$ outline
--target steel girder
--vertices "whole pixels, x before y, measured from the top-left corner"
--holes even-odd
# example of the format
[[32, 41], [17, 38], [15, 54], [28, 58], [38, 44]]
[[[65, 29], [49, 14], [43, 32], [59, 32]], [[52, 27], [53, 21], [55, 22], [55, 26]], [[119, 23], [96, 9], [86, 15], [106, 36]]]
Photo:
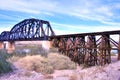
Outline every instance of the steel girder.
[[5, 31], [1, 33], [0, 37], [0, 41], [19, 41], [34, 40], [48, 40], [49, 35], [50, 36], [54, 36], [55, 34], [51, 27], [49, 22], [47, 21], [36, 19], [26, 19], [22, 21], [14, 26], [13, 27], [10, 31]]
[[9, 38], [10, 32], [8, 31], [3, 31], [0, 36], [0, 41], [5, 41], [9, 40]]

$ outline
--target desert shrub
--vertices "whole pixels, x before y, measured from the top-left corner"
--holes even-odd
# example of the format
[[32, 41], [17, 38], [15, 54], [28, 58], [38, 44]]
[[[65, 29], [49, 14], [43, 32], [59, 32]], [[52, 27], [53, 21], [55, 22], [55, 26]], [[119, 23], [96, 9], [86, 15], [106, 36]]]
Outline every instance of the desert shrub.
[[0, 57], [0, 75], [2, 73], [6, 73], [10, 71], [12, 71], [12, 69], [10, 63], [9, 63], [4, 59]]
[[22, 57], [16, 56], [12, 55], [14, 56], [12, 56], [6, 60], [9, 62], [12, 63], [17, 61]]
[[92, 67], [91, 66], [85, 63], [80, 65], [82, 68], [83, 69], [88, 68]]
[[53, 73], [56, 68], [56, 70], [69, 69], [75, 69], [76, 68], [76, 64], [70, 60], [67, 56], [61, 55], [57, 53], [49, 53], [47, 57], [44, 57], [40, 55], [31, 55], [33, 56], [28, 55], [22, 58], [22, 57], [16, 62], [19, 67], [27, 70], [39, 72], [45, 74]]
[[53, 68], [49, 63], [45, 57], [41, 57], [40, 55], [35, 55], [31, 56], [27, 56], [22, 58], [17, 61], [17, 64], [22, 68], [26, 69], [27, 70], [39, 72], [44, 74], [49, 73], [53, 73], [54, 72]]
[[9, 54], [8, 55], [7, 50], [3, 49], [0, 49], [0, 56], [5, 59], [7, 59], [11, 57], [11, 54]]
[[10, 57], [10, 55], [5, 52], [7, 51], [1, 50], [0, 51], [0, 74], [10, 72], [8, 71], [12, 71], [12, 69], [11, 64], [6, 61], [6, 59]]
[[76, 68], [76, 64], [70, 60], [70, 58], [66, 56], [56, 53], [52, 53], [48, 54], [48, 62], [52, 65], [54, 69], [60, 70], [65, 69], [75, 69]]
[[50, 48], [49, 53], [57, 53], [58, 51], [58, 49], [56, 48]]

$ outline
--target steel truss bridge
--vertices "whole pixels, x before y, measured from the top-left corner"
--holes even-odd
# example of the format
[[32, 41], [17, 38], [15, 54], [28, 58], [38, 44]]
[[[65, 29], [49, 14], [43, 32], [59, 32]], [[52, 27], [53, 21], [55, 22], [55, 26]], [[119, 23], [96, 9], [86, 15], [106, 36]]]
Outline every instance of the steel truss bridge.
[[49, 22], [47, 21], [35, 19], [26, 19], [22, 21], [14, 26], [13, 27], [10, 31], [3, 31], [0, 36], [0, 41], [20, 41], [35, 40], [48, 40], [48, 36], [54, 36], [55, 34], [51, 27]]
[[[26, 19], [21, 22], [15, 25], [10, 31], [6, 31], [2, 32], [0, 36], [0, 40], [1, 42], [6, 41], [20, 41], [43, 40], [47, 40], [52, 41], [52, 45], [57, 48], [58, 48], [59, 52], [70, 57], [72, 60], [80, 64], [86, 64], [90, 66], [95, 65], [102, 65], [106, 64], [111, 63], [111, 54], [113, 50], [116, 50], [118, 54], [118, 60], [120, 60], [120, 30], [116, 31], [97, 32], [89, 33], [72, 34], [64, 35], [55, 35], [55, 34], [49, 22], [47, 21], [35, 19]], [[117, 36], [118, 37], [114, 39], [113, 35]]]

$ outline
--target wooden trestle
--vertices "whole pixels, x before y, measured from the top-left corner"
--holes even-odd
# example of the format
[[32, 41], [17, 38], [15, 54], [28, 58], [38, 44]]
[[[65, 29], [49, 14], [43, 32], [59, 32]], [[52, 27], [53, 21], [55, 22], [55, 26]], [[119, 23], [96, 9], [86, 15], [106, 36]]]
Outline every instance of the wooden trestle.
[[[75, 34], [65, 35], [53, 36], [49, 38], [53, 41], [53, 46], [58, 48], [61, 53], [68, 56], [74, 61], [80, 64], [86, 64], [90, 66], [95, 65], [102, 65], [106, 64], [111, 63], [111, 50], [117, 50], [118, 52], [118, 60], [120, 60], [120, 31], [109, 31], [105, 32], [99, 32], [91, 33]], [[109, 37], [112, 35], [119, 35], [119, 37], [115, 39], [119, 39], [117, 40], [115, 40], [114, 37]]]

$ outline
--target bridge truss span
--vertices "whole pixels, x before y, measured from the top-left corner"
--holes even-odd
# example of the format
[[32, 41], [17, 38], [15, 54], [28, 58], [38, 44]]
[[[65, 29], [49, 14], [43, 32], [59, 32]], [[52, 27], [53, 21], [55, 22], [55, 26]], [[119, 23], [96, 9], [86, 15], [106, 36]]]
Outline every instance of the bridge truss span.
[[54, 36], [55, 34], [51, 27], [49, 22], [47, 21], [35, 19], [27, 19], [23, 20], [23, 21], [19, 23], [14, 26], [13, 27], [9, 32], [7, 31], [8, 32], [4, 31], [0, 36], [0, 40], [6, 41], [4, 40], [9, 41], [19, 41], [34, 40], [48, 40], [49, 35], [50, 36]]

